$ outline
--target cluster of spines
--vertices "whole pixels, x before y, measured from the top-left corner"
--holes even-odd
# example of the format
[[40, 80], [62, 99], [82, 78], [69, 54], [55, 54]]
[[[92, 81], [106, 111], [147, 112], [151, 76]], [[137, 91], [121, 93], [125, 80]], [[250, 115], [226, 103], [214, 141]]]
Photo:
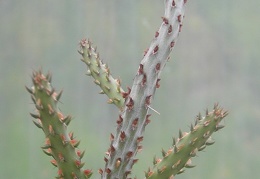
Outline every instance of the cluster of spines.
[[224, 126], [220, 124], [223, 118], [227, 116], [228, 112], [221, 108], [216, 104], [214, 107], [213, 111], [209, 113], [207, 109], [206, 112], [205, 117], [203, 117], [199, 114], [196, 118], [195, 125], [191, 124], [190, 131], [189, 133], [182, 133], [180, 130], [178, 139], [173, 138], [173, 145], [168, 151], [162, 150], [163, 159], [158, 159], [154, 158], [154, 165], [153, 170], [149, 168], [147, 172], [145, 172], [145, 176], [147, 179], [166, 178], [170, 178], [176, 175], [184, 172], [184, 168], [191, 168], [196, 166], [192, 164], [191, 159], [192, 157], [196, 156], [197, 152], [204, 150], [206, 146], [211, 145], [215, 142], [211, 138], [212, 133], [224, 127]]
[[31, 88], [26, 87], [27, 90], [31, 95], [32, 100], [37, 110], [37, 114], [30, 113], [35, 120], [33, 120], [34, 124], [44, 132], [46, 137], [44, 146], [42, 148], [44, 153], [54, 158], [50, 161], [54, 166], [58, 167], [58, 174], [57, 178], [61, 179], [66, 178], [88, 178], [92, 175], [92, 171], [88, 169], [84, 170], [82, 168], [84, 164], [81, 160], [84, 154], [84, 153], [77, 148], [80, 142], [74, 138], [73, 133], [67, 133], [67, 127], [71, 120], [71, 116], [64, 116], [58, 109], [57, 104], [61, 96], [62, 92], [57, 93], [51, 85], [51, 75], [48, 73], [45, 77], [42, 73], [41, 70], [34, 72], [32, 77], [33, 87]]
[[98, 85], [102, 89], [99, 94], [106, 94], [108, 97], [108, 103], [112, 104], [112, 103], [116, 105], [117, 107], [121, 109], [124, 104], [124, 100], [122, 95], [124, 91], [121, 87], [121, 83], [119, 79], [114, 79], [111, 74], [110, 70], [107, 65], [102, 62], [100, 58], [96, 48], [93, 47], [90, 41], [86, 39], [82, 39], [80, 42], [80, 49], [78, 52], [83, 56], [82, 60], [88, 67], [87, 75], [92, 76], [94, 79], [94, 83]]

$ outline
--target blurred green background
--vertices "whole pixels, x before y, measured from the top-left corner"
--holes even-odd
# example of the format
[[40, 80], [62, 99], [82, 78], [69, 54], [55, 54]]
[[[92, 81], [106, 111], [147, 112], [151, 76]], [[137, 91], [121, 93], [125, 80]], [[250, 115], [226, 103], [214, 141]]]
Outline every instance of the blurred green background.
[[[35, 127], [28, 113], [35, 110], [29, 96], [24, 87], [31, 85], [31, 72], [40, 68], [45, 72], [52, 71], [54, 88], [64, 91], [60, 106], [63, 113], [72, 115], [74, 119], [68, 129], [75, 132], [76, 138], [82, 140], [79, 148], [87, 151], [82, 161], [86, 162], [86, 167], [94, 170], [94, 178], [99, 178], [98, 169], [104, 167], [103, 156], [109, 145], [109, 133], [114, 133], [118, 114], [116, 107], [106, 104], [107, 97], [98, 94], [99, 88], [94, 84], [92, 79], [85, 76], [86, 66], [80, 60], [80, 55], [76, 52], [79, 48], [78, 43], [84, 37], [90, 38], [97, 46], [103, 61], [109, 64], [114, 77], [120, 77], [124, 88], [131, 85], [144, 51], [149, 45], [162, 20], [164, 4], [162, 0], [98, 0], [72, 0], [74, 1], [50, 0], [39, 1], [1, 0], [0, 5], [0, 116], [1, 123], [0, 128], [0, 178], [9, 178], [40, 179], [53, 178], [57, 175], [57, 171], [50, 163], [51, 158], [45, 155], [41, 150], [44, 140], [42, 131]], [[187, 178], [234, 179], [255, 178], [259, 173], [260, 159], [259, 155], [260, 147], [260, 63], [259, 59], [260, 25], [260, 1], [225, 0], [213, 1], [198, 0], [188, 1], [183, 27], [179, 39], [169, 62], [162, 73], [161, 88], [157, 91], [153, 106], [162, 115], [152, 114], [152, 122], [146, 128], [143, 153], [138, 154], [139, 162], [133, 167], [133, 173], [139, 178], [144, 178], [144, 172], [152, 163], [153, 155], [160, 156], [161, 148], [168, 149], [172, 142], [172, 137], [178, 135], [178, 128], [188, 132], [190, 123], [194, 121], [195, 116], [200, 112], [204, 113], [206, 108], [212, 109], [214, 103], [217, 102], [231, 113], [224, 121], [225, 128], [212, 136], [216, 142], [213, 146], [208, 147], [204, 152], [200, 152], [193, 162], [197, 167], [187, 170], [176, 178], [189, 179]]]

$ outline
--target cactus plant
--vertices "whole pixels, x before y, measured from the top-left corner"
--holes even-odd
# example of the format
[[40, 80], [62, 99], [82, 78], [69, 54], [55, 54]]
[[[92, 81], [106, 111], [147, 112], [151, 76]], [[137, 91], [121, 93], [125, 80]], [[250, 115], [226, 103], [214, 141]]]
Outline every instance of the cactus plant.
[[[108, 95], [108, 103], [112, 103], [119, 108], [119, 115], [116, 122], [117, 126], [115, 134], [110, 134], [110, 138], [111, 142], [106, 153], [105, 162], [105, 167], [99, 170], [102, 179], [126, 179], [131, 173], [133, 165], [139, 160], [135, 157], [142, 148], [143, 134], [146, 126], [150, 123], [150, 118], [149, 110], [154, 110], [151, 105], [156, 89], [160, 87], [160, 75], [165, 65], [181, 31], [186, 0], [165, 0], [165, 13], [162, 19], [162, 23], [159, 29], [156, 33], [139, 66], [135, 76], [132, 88], [128, 88], [126, 92], [122, 89], [120, 80], [114, 79], [107, 65], [101, 61], [96, 48], [92, 46], [90, 40], [84, 39], [80, 41], [80, 48], [79, 52], [82, 56], [82, 60], [88, 67], [88, 75], [93, 77], [95, 82], [101, 89], [100, 93]], [[38, 113], [30, 115], [38, 120], [33, 121], [37, 127], [41, 128], [45, 134], [46, 140], [46, 144], [42, 147], [44, 152], [53, 157], [52, 164], [58, 167], [58, 178], [88, 178], [92, 175], [92, 171], [88, 169], [82, 170], [84, 163], [80, 161], [84, 153], [77, 149], [79, 142], [73, 138], [73, 134], [67, 132], [67, 126], [71, 120], [70, 116], [65, 117], [59, 110], [57, 106], [61, 93], [57, 93], [51, 85], [51, 74], [44, 76], [40, 70], [33, 73], [32, 79], [33, 83], [33, 88], [26, 87], [31, 95]], [[224, 127], [220, 124], [221, 120], [229, 113], [215, 104], [212, 112], [206, 111], [205, 118], [199, 114], [196, 119], [195, 124], [191, 124], [190, 133], [179, 131], [179, 137], [173, 140], [172, 147], [167, 151], [162, 150], [163, 158], [161, 159], [154, 158], [154, 166], [150, 168], [145, 173], [145, 179], [172, 178], [176, 175], [183, 172], [185, 167], [192, 168], [191, 158], [195, 156], [197, 152], [214, 143], [211, 137], [212, 133]]]

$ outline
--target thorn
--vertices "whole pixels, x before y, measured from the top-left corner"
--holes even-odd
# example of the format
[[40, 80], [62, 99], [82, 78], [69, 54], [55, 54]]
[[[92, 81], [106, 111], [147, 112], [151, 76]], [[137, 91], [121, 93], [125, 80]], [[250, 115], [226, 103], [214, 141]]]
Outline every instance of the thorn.
[[90, 178], [93, 173], [92, 170], [87, 169], [83, 171], [85, 175], [86, 176], [88, 177], [86, 178]]
[[202, 145], [198, 150], [199, 151], [201, 151], [205, 149], [206, 147], [206, 145]]
[[77, 152], [78, 157], [81, 159], [82, 159], [85, 153], [85, 149], [82, 153], [79, 149]]
[[57, 94], [56, 99], [56, 101], [59, 101], [61, 96], [63, 92], [63, 90], [62, 90]]
[[103, 90], [102, 90], [98, 93], [101, 94], [105, 94]]
[[55, 166], [56, 168], [57, 166], [57, 162], [54, 158], [52, 161], [51, 159], [51, 164]]
[[114, 140], [114, 136], [111, 132], [110, 137], [110, 142], [113, 142]]
[[205, 143], [205, 145], [209, 145], [207, 146], [212, 145], [215, 143], [215, 142], [210, 136]]
[[130, 159], [133, 155], [133, 153], [134, 152], [131, 151], [127, 152], [126, 157], [126, 159]]
[[173, 170], [174, 168], [178, 167], [178, 164], [179, 166], [181, 162], [180, 158], [172, 167]]
[[182, 18], [181, 14], [177, 16], [177, 19], [180, 24], [181, 22], [181, 16]]
[[183, 134], [180, 128], [179, 131], [179, 138], [180, 140], [183, 136]]
[[162, 150], [161, 153], [162, 151], [162, 156], [165, 157], [167, 153], [166, 152], [163, 148]]
[[134, 106], [134, 102], [132, 98], [130, 97], [129, 96], [129, 100], [127, 104], [126, 105], [128, 109], [128, 110], [132, 110]]
[[36, 118], [34, 119], [39, 119], [41, 117], [39, 116], [41, 115], [37, 114], [30, 113], [31, 117]]
[[70, 140], [70, 144], [75, 148], [77, 148], [80, 143], [81, 142], [74, 139], [72, 140]]
[[147, 114], [146, 116], [145, 125], [147, 125], [152, 121], [148, 118], [152, 115], [151, 114]]
[[209, 114], [208, 107], [206, 110], [206, 116], [210, 115]]
[[217, 131], [225, 127], [226, 126], [222, 125], [218, 124], [216, 127], [216, 131]]
[[170, 50], [172, 50], [175, 44], [175, 42], [173, 40], [170, 44]]
[[107, 103], [110, 104], [112, 104], [114, 102], [113, 99], [108, 99]]
[[174, 0], [172, 2], [172, 7], [176, 7], [176, 4]]
[[108, 92], [109, 91], [112, 89], [108, 86], [106, 85], [104, 86]]
[[147, 78], [145, 73], [144, 72], [142, 81], [141, 85], [144, 86], [146, 84]]
[[194, 127], [193, 124], [191, 124], [190, 129], [191, 133], [192, 132], [194, 131]]
[[156, 54], [158, 52], [159, 48], [159, 47], [160, 46], [156, 45], [153, 50], [153, 54]]
[[81, 163], [81, 161], [79, 160], [75, 160], [75, 164], [78, 169], [79, 167], [79, 169], [83, 167], [85, 163]]
[[92, 74], [90, 70], [87, 70], [86, 74], [87, 76], [91, 76], [91, 74]]
[[117, 169], [120, 165], [121, 163], [121, 158], [118, 158], [116, 161], [115, 165]]
[[161, 65], [160, 63], [157, 63], [155, 68], [156, 72], [160, 71]]
[[159, 81], [162, 79], [157, 79], [156, 84], [156, 88], [159, 88], [160, 86]]
[[137, 140], [137, 144], [141, 143], [142, 142], [144, 137], [142, 136], [140, 137], [138, 137]]
[[38, 128], [42, 129], [42, 127], [43, 129], [42, 124], [40, 120], [37, 121], [33, 120], [33, 122]]
[[157, 31], [156, 30], [155, 37], [156, 39], [159, 35], [159, 32]]
[[121, 125], [123, 121], [123, 119], [121, 115], [119, 115], [119, 117], [117, 121], [116, 121], [118, 125], [118, 126], [122, 126]]
[[73, 118], [69, 115], [67, 116], [62, 120], [63, 122], [64, 123], [68, 126], [72, 119]]
[[160, 115], [160, 113], [150, 106], [148, 105], [147, 107], [159, 115]]
[[168, 34], [171, 34], [172, 32], [172, 25], [170, 25], [168, 29]]
[[49, 156], [54, 156], [52, 155], [52, 151], [49, 147], [48, 149], [43, 149], [43, 151], [45, 154]]
[[201, 114], [200, 112], [197, 116], [197, 120], [201, 120], [202, 119]]
[[82, 50], [78, 50], [78, 53], [83, 56], [84, 52]]
[[195, 157], [198, 150], [197, 148], [193, 150], [190, 154], [191, 157]]
[[52, 125], [49, 125], [48, 130], [49, 130], [49, 134], [53, 136], [54, 135], [55, 135], [54, 129], [53, 129]]
[[100, 74], [100, 72], [99, 71], [94, 69], [93, 71], [98, 77]]
[[110, 174], [111, 172], [112, 171], [108, 168], [105, 169], [105, 170], [107, 174]]
[[166, 23], [166, 25], [169, 24], [169, 22], [167, 18], [166, 17], [162, 17], [162, 19], [165, 25]]
[[138, 123], [138, 118], [135, 118], [132, 123], [132, 130], [136, 130]]
[[126, 135], [124, 131], [121, 131], [120, 134], [120, 141], [123, 142], [125, 141], [126, 137]]
[[48, 72], [48, 75], [47, 73], [46, 77], [47, 80], [50, 84], [52, 80], [52, 76], [50, 72]]
[[26, 86], [25, 85], [26, 90], [31, 94], [34, 94], [33, 89], [31, 89]]
[[143, 74], [143, 64], [140, 64], [139, 66], [138, 73], [139, 75]]
[[50, 115], [53, 115], [55, 112], [53, 108], [49, 103], [47, 106], [48, 107], [48, 111]]
[[152, 95], [150, 95], [146, 97], [145, 101], [145, 105], [148, 106], [151, 104], [151, 99]]
[[95, 79], [97, 80], [94, 80], [94, 82], [96, 85], [100, 85], [101, 84], [99, 80]]
[[173, 142], [172, 146], [175, 146], [176, 144], [176, 139], [177, 138], [173, 137]]
[[99, 174], [103, 175], [103, 170], [100, 168], [98, 171]]

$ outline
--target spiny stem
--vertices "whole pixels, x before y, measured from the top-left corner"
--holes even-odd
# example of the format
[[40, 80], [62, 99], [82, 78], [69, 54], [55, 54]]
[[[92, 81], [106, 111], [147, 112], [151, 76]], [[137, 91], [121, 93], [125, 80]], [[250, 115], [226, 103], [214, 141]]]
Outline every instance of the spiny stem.
[[44, 153], [55, 158], [51, 162], [54, 166], [58, 167], [58, 178], [89, 178], [92, 174], [92, 170], [82, 170], [84, 163], [80, 162], [85, 152], [82, 152], [77, 148], [80, 142], [73, 137], [73, 133], [67, 133], [67, 126], [71, 120], [71, 116], [64, 116], [59, 110], [57, 104], [61, 96], [61, 92], [57, 93], [51, 85], [51, 75], [48, 73], [45, 77], [42, 73], [40, 69], [39, 71], [34, 72], [32, 78], [33, 86], [31, 89], [27, 87], [26, 88], [31, 95], [33, 101], [37, 110], [37, 114], [31, 114], [32, 117], [35, 118], [34, 123], [38, 128], [42, 129], [45, 134], [45, 144], [42, 148]]
[[112, 103], [116, 105], [119, 109], [122, 109], [125, 100], [124, 99], [122, 94], [126, 93], [125, 92], [121, 87], [121, 83], [119, 79], [114, 79], [111, 74], [110, 70], [107, 65], [103, 63], [100, 59], [99, 55], [97, 52], [96, 48], [92, 47], [92, 45], [90, 41], [86, 39], [82, 39], [80, 43], [80, 48], [82, 49], [78, 51], [82, 56], [83, 57], [82, 61], [87, 65], [89, 69], [87, 73], [87, 75], [92, 76], [94, 79], [94, 83], [98, 85], [102, 89], [100, 93], [101, 94], [106, 94], [109, 98], [108, 103], [112, 104]]
[[162, 20], [162, 24], [160, 28], [157, 32], [152, 42], [139, 67], [137, 74], [134, 79], [133, 85], [129, 93], [126, 97], [126, 102], [117, 122], [118, 125], [116, 134], [112, 141], [107, 153], [109, 157], [105, 158], [106, 164], [104, 170], [99, 169], [103, 179], [117, 178], [124, 179], [130, 174], [133, 164], [138, 161], [134, 158], [138, 151], [142, 150], [141, 142], [143, 139], [143, 132], [146, 125], [150, 122], [149, 117], [148, 110], [154, 96], [156, 88], [159, 87], [159, 76], [169, 57], [169, 55], [176, 42], [178, 35], [181, 30], [182, 22], [184, 14], [184, 1], [182, 0], [175, 1], [174, 6], [172, 0], [165, 0], [165, 14]]
[[154, 165], [153, 169], [148, 169], [144, 176], [148, 179], [152, 179], [169, 178], [178, 174], [184, 172], [184, 168], [193, 168], [191, 158], [196, 156], [197, 152], [204, 150], [206, 146], [214, 144], [214, 142], [211, 138], [212, 133], [224, 127], [220, 123], [224, 117], [226, 117], [229, 112], [225, 111], [217, 105], [215, 105], [213, 111], [209, 113], [206, 111], [206, 116], [202, 118], [200, 114], [196, 118], [195, 126], [191, 125], [189, 133], [183, 133], [179, 130], [179, 138], [177, 139], [174, 138], [172, 147], [166, 152], [163, 152], [163, 159], [154, 159]]

